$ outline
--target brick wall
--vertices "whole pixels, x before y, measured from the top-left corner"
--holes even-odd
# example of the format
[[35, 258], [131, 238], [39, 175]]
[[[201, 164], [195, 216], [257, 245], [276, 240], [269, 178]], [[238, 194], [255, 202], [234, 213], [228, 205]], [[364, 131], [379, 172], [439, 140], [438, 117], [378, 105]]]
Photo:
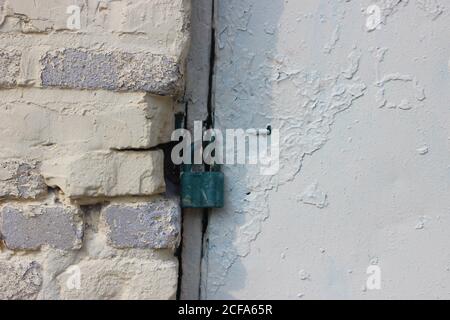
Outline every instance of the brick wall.
[[[74, 0], [37, 0], [31, 5], [29, 0], [0, 0], [0, 299], [169, 299], [175, 297], [177, 287], [178, 261], [174, 254], [180, 238], [180, 211], [177, 199], [167, 195], [164, 174], [164, 155], [158, 146], [169, 141], [173, 129], [176, 100], [184, 88], [184, 63], [189, 37], [190, 0], [132, 0], [124, 1]], [[80, 29], [72, 29], [67, 22], [73, 12], [66, 10], [74, 4], [80, 8]]]

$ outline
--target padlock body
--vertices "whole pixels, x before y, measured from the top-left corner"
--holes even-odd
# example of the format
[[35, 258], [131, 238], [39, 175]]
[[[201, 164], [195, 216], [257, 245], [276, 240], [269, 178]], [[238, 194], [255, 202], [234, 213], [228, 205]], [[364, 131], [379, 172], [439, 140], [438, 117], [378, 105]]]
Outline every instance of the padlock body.
[[224, 204], [224, 174], [221, 172], [216, 172], [213, 171], [209, 172], [181, 172], [181, 206], [184, 208], [222, 208]]

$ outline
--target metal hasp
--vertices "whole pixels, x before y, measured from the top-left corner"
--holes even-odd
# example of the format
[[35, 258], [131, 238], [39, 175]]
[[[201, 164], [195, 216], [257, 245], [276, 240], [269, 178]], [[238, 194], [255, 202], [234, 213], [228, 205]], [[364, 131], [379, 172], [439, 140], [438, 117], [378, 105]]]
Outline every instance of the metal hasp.
[[181, 204], [182, 208], [222, 208], [224, 205], [224, 174], [220, 170], [220, 166], [217, 165], [213, 166], [207, 171], [194, 172], [192, 165], [184, 165], [181, 174]]

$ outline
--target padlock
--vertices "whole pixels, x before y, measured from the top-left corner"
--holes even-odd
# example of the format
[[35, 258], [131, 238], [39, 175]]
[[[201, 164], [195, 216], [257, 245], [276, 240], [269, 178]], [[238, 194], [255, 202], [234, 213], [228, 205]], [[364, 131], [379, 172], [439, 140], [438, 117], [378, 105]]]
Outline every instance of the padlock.
[[180, 178], [181, 182], [181, 206], [184, 208], [222, 208], [224, 205], [224, 175], [220, 170], [220, 166], [216, 164], [211, 166], [205, 166], [205, 164], [197, 165], [201, 167], [201, 171], [195, 171], [193, 165], [183, 164]]

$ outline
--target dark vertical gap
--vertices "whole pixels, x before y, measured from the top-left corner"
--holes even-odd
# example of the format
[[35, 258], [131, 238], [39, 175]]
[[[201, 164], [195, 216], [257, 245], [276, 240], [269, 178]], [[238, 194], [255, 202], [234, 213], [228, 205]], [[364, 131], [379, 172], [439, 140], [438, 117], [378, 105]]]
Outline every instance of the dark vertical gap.
[[183, 219], [184, 221], [183, 215], [184, 217], [183, 209], [180, 210], [182, 210], [181, 214], [181, 218], [180, 237], [181, 238], [179, 246], [176, 251], [175, 255], [178, 259], [178, 264], [179, 262], [178, 269], [177, 289], [176, 296], [176, 300], [180, 300], [181, 294], [181, 289], [183, 273], [182, 262], [182, 256], [183, 236]]
[[[181, 293], [183, 273], [183, 258], [182, 253], [183, 248], [184, 220], [184, 210], [185, 209], [181, 208], [180, 227], [180, 243], [176, 251], [175, 255], [178, 259], [179, 264], [178, 269], [177, 289], [176, 296], [176, 300], [181, 300]], [[188, 103], [187, 101], [183, 103], [185, 108], [184, 110], [184, 114], [175, 114], [175, 128], [177, 129], [182, 128], [186, 129], [187, 127]], [[180, 176], [180, 168], [181, 167], [177, 166], [177, 171], [176, 171], [178, 179], [178, 187], [180, 184], [179, 178]], [[178, 190], [178, 194], [181, 194], [181, 190]], [[168, 158], [171, 159], [171, 155], [169, 155]], [[166, 160], [166, 155], [165, 158]]]
[[[212, 0], [211, 27], [211, 39], [209, 71], [208, 95], [207, 108], [208, 116], [205, 124], [207, 129], [214, 128], [214, 92], [213, 94], [214, 86], [214, 79], [216, 56], [216, 45], [215, 14], [215, 0]], [[202, 263], [205, 253], [206, 248], [207, 250], [206, 236], [209, 220], [210, 209], [206, 209], [203, 211], [202, 222], [202, 243], [200, 265], [200, 272], [199, 295], [199, 299], [201, 299], [202, 293]]]
[[215, 12], [214, 14], [215, 8], [215, 0], [212, 0], [212, 6], [211, 29], [211, 45], [210, 52], [209, 85], [207, 107], [208, 116], [206, 122], [206, 127], [209, 129], [214, 127], [214, 112], [213, 108], [214, 100], [213, 91], [214, 81], [215, 61], [216, 57], [215, 46]]

